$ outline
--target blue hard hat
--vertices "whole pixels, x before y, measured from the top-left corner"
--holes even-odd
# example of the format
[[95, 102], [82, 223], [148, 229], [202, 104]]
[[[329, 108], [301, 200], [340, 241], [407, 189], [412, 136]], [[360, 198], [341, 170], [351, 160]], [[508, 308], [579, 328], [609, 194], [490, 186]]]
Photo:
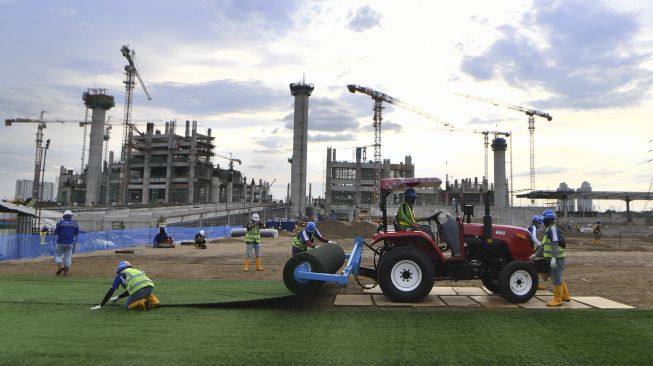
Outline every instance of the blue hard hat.
[[536, 215], [532, 217], [532, 221], [537, 223], [542, 224], [543, 222], [543, 217], [538, 215]]
[[544, 210], [542, 214], [543, 219], [554, 219], [556, 218], [556, 214], [553, 210], [549, 209], [545, 210]]
[[417, 196], [415, 190], [412, 188], [408, 188], [404, 193], [404, 198], [417, 198]]
[[315, 232], [316, 228], [316, 224], [312, 221], [308, 223], [306, 227], [306, 231], [311, 232]]
[[127, 261], [120, 261], [116, 269], [116, 273], [119, 273], [125, 269], [128, 268], [132, 267], [132, 265]]

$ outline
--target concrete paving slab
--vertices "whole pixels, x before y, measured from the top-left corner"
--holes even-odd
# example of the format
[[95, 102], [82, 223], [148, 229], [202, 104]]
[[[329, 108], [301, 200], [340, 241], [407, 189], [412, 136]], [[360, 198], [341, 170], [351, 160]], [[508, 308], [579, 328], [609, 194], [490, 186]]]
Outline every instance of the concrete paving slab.
[[488, 294], [482, 289], [478, 287], [453, 287], [454, 291], [459, 295], [463, 295], [467, 296], [472, 295], [483, 296]]
[[438, 296], [436, 295], [427, 295], [427, 296], [424, 300], [420, 302], [413, 303], [411, 304], [415, 307], [444, 307], [448, 305]]
[[456, 296], [457, 294], [453, 288], [454, 287], [432, 287], [434, 288], [430, 291], [430, 295], [441, 295]]
[[374, 294], [372, 296], [377, 306], [399, 307], [410, 307], [414, 305], [411, 303], [404, 303], [394, 302], [391, 300], [386, 296], [382, 294]]
[[486, 294], [493, 296], [500, 296], [500, 294], [492, 292], [492, 291], [488, 289], [484, 286], [482, 286], [481, 288], [485, 293], [486, 291]]
[[364, 292], [366, 294], [381, 294], [383, 293], [380, 287], [381, 286], [377, 286], [371, 289], [364, 289], [363, 293]]
[[480, 295], [474, 295], [468, 296], [483, 306], [483, 307], [490, 308], [517, 308], [517, 305], [509, 302], [500, 296]]
[[535, 294], [535, 296], [553, 296], [553, 293], [547, 290], [537, 290]]
[[481, 305], [475, 301], [467, 296], [439, 296], [448, 306], [461, 307], [477, 307]]
[[[592, 308], [591, 306], [575, 301], [572, 298], [572, 301], [568, 302], [563, 302], [562, 306], [550, 307], [547, 306], [546, 308], [551, 309], [588, 309]], [[543, 301], [546, 302], [552, 301], [553, 297], [554, 296], [538, 296], [536, 297]]]
[[624, 304], [611, 300], [600, 297], [592, 296], [582, 296], [576, 297], [575, 295], [572, 299], [581, 303], [595, 307], [601, 309], [632, 309], [635, 307], [628, 305]]
[[546, 303], [538, 298], [537, 297], [533, 297], [528, 301], [524, 303], [522, 303], [516, 304], [522, 308], [527, 309], [547, 309]]
[[370, 295], [352, 295], [340, 294], [336, 296], [334, 304], [336, 306], [374, 306], [372, 299]]

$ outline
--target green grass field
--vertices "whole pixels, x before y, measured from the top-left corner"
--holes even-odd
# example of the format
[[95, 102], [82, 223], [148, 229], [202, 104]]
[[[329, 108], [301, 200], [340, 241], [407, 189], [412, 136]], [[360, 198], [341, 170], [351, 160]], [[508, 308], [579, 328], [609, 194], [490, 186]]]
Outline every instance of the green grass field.
[[[653, 310], [610, 311], [590, 310], [571, 310], [549, 311], [468, 309], [455, 310], [433, 309], [338, 308], [326, 310], [240, 309], [213, 309], [166, 307], [147, 312], [129, 312], [117, 305], [108, 306], [99, 311], [92, 311], [88, 308], [100, 301], [110, 284], [111, 279], [0, 276], [0, 365], [108, 365], [129, 364], [152, 365], [210, 365], [214, 364], [247, 365], [392, 365], [396, 364], [419, 365], [455, 364], [496, 365], [524, 364], [577, 365], [653, 365]], [[164, 304], [245, 300], [288, 294], [282, 283], [267, 281], [203, 281], [155, 280], [157, 295]]]

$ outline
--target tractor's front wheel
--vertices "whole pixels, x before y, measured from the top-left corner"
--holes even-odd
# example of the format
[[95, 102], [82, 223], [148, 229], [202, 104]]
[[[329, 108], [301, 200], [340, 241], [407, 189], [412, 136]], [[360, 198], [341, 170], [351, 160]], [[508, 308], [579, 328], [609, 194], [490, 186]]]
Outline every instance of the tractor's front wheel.
[[507, 264], [501, 271], [499, 275], [499, 286], [504, 297], [509, 301], [515, 303], [521, 303], [529, 301], [535, 294], [537, 290], [538, 282], [537, 273], [533, 267], [526, 262], [520, 261], [514, 261]]
[[421, 250], [413, 247], [398, 247], [383, 255], [380, 260], [378, 268], [378, 278], [379, 284], [384, 294], [394, 301], [401, 302], [415, 302], [424, 299], [430, 292], [433, 287], [435, 276], [435, 272], [433, 264], [428, 255]]

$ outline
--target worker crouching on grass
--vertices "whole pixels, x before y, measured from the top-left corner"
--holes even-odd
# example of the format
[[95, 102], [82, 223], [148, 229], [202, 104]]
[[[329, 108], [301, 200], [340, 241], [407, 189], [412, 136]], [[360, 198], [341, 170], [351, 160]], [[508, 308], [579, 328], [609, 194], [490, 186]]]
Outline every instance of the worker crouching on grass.
[[543, 211], [542, 217], [545, 227], [545, 231], [542, 243], [543, 249], [543, 256], [550, 259], [550, 273], [554, 287], [554, 296], [552, 300], [545, 305], [549, 306], [561, 306], [563, 301], [568, 302], [571, 300], [567, 286], [562, 277], [565, 264], [565, 252], [560, 233], [558, 228], [555, 223], [556, 215], [553, 210], [548, 209]]
[[264, 269], [261, 262], [261, 239], [260, 230], [264, 228], [264, 226], [261, 222], [258, 213], [253, 213], [250, 221], [246, 226], [246, 236], [245, 241], [246, 245], [244, 263], [243, 271], [248, 271], [251, 253], [254, 249], [256, 258], [256, 270], [263, 271]]
[[293, 241], [292, 252], [293, 256], [307, 251], [308, 247], [315, 248], [314, 242], [316, 238], [323, 243], [328, 243], [335, 244], [335, 242], [329, 240], [323, 237], [317, 229], [316, 224], [312, 221], [306, 225], [305, 229], [301, 231], [294, 237]]
[[[91, 308], [91, 310], [100, 310], [108, 301], [115, 302], [121, 298], [128, 297], [125, 304], [125, 309], [130, 310], [149, 310], [159, 305], [160, 301], [154, 296], [153, 291], [154, 285], [152, 280], [146, 276], [144, 272], [134, 268], [128, 261], [120, 261], [116, 269], [116, 276], [111, 287], [99, 305]], [[112, 297], [113, 293], [120, 285], [127, 290], [120, 295]]]

